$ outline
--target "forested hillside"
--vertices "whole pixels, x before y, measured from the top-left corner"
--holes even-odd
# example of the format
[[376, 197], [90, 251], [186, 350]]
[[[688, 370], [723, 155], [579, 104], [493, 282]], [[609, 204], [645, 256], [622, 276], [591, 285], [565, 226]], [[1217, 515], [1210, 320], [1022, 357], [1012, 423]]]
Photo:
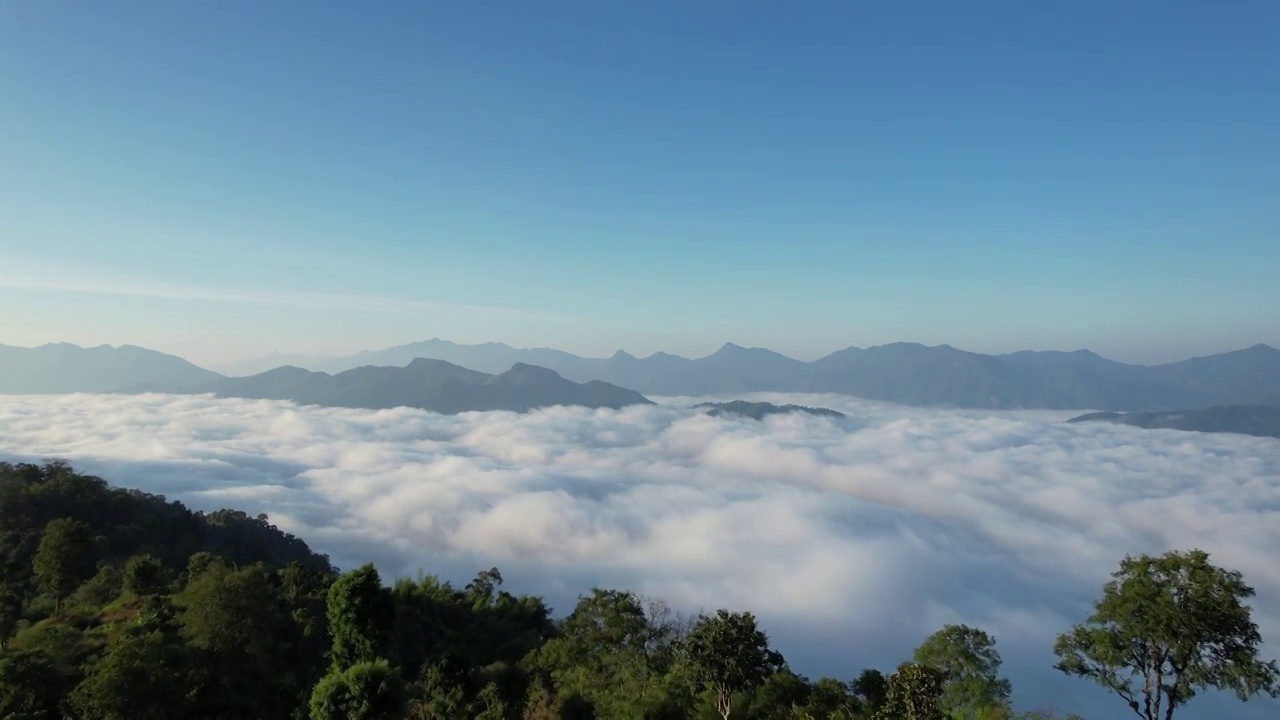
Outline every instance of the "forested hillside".
[[[431, 576], [385, 584], [371, 565], [339, 575], [321, 555], [266, 522], [230, 510], [202, 515], [153, 495], [115, 488], [59, 462], [0, 466], [0, 719], [144, 720], [176, 718], [526, 720], [584, 718], [635, 719], [884, 720], [1037, 718], [1066, 717], [1049, 711], [1013, 712], [994, 639], [975, 627], [946, 626], [929, 638], [896, 668], [854, 669], [844, 678], [805, 679], [792, 671], [750, 612], [722, 610], [689, 619], [626, 591], [592, 588], [559, 620], [541, 598], [504, 591], [498, 569], [485, 570], [460, 589]], [[1213, 567], [1202, 552], [1125, 559], [1088, 620], [1060, 636], [1056, 649], [1063, 672], [1097, 680], [1117, 693], [1117, 717], [1129, 702], [1143, 718], [1166, 720], [1199, 690], [1211, 686], [1233, 690], [1243, 698], [1277, 691], [1276, 665], [1257, 658], [1259, 638], [1245, 601], [1253, 593], [1238, 574]], [[1152, 652], [1135, 660], [1121, 650], [1141, 645]]]

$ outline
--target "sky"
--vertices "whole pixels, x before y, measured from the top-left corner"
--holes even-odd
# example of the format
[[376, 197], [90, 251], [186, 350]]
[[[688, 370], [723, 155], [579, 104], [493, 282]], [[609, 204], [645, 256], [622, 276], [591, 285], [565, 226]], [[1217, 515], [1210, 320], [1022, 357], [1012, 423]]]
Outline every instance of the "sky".
[[220, 2], [13, 0], [0, 10], [0, 343], [139, 344], [208, 364], [275, 352], [350, 352], [429, 338], [556, 347], [585, 354], [709, 353], [726, 341], [764, 346], [807, 360], [846, 346], [914, 341], [988, 352], [1086, 347], [1122, 361], [1157, 362], [1280, 340], [1280, 132], [1280, 4], [1269, 2], [768, 3], [751, 1], [471, 3]]
[[[1275, 439], [1063, 421], [1070, 413], [1042, 411], [992, 412], [897, 407], [843, 396], [752, 395], [774, 402], [800, 402], [842, 410], [844, 420], [793, 413], [756, 420], [709, 416], [689, 408], [694, 398], [663, 398], [658, 405], [609, 410], [557, 407], [521, 414], [498, 412], [446, 416], [409, 408], [374, 411], [204, 396], [82, 395], [0, 397], [0, 458], [15, 462], [60, 457], [115, 484], [159, 493], [197, 510], [232, 508], [263, 514], [347, 570], [372, 560], [386, 579], [429, 573], [463, 586], [478, 570], [498, 566], [510, 592], [543, 595], [560, 618], [594, 585], [660, 598], [685, 615], [722, 608], [755, 612], [774, 646], [799, 673], [850, 680], [868, 666], [890, 672], [930, 634], [951, 622], [979, 626], [994, 637], [1019, 710], [1051, 705], [1092, 719], [1128, 716], [1122, 701], [1091, 683], [1054, 671], [1053, 640], [1086, 617], [1124, 555], [1202, 548], [1219, 567], [1240, 571], [1257, 594], [1250, 601], [1268, 660], [1280, 655], [1280, 571], [1273, 549], [1280, 545], [1280, 450]], [[1275, 720], [1280, 700], [1258, 697], [1244, 704], [1208, 693], [1177, 711], [1183, 720]]]

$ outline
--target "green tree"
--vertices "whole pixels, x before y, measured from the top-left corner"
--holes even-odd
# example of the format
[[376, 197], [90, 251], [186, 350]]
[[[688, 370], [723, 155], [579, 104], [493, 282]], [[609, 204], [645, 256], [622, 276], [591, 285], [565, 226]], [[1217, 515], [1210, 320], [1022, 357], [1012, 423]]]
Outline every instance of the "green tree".
[[371, 563], [338, 577], [329, 590], [327, 598], [327, 614], [332, 643], [331, 657], [333, 668], [345, 668], [387, 656], [390, 646], [390, 631], [393, 621], [393, 608], [389, 592], [383, 587], [379, 574]]
[[964, 625], [947, 625], [924, 641], [914, 652], [914, 662], [938, 671], [941, 675], [942, 689], [941, 707], [949, 716], [958, 720], [974, 720], [984, 717], [998, 717], [1000, 713], [1011, 714], [1007, 710], [1011, 689], [1009, 681], [999, 677], [1001, 658], [995, 647], [995, 640], [984, 631]]
[[159, 559], [149, 554], [132, 556], [125, 565], [123, 576], [123, 587], [125, 592], [135, 595], [144, 595], [159, 594], [165, 592], [167, 584], [165, 569]]
[[225, 716], [260, 716], [305, 698], [311, 684], [290, 687], [293, 668], [289, 667], [288, 634], [292, 625], [271, 574], [258, 565], [236, 570], [222, 563], [212, 563], [202, 573], [192, 579], [175, 599], [179, 609], [177, 616], [182, 635], [200, 658], [197, 675], [199, 702]]
[[851, 685], [853, 692], [864, 704], [867, 708], [874, 712], [880, 709], [886, 702], [888, 691], [888, 680], [881, 671], [873, 668], [868, 668], [863, 670]]
[[424, 667], [420, 681], [414, 684], [411, 690], [412, 698], [407, 716], [413, 720], [449, 720], [467, 716], [469, 708], [465, 691], [460, 683], [447, 672], [441, 664], [434, 663]]
[[385, 659], [369, 662], [361, 662], [344, 669], [333, 668], [316, 686], [310, 700], [310, 717], [314, 720], [400, 720], [405, 716], [406, 702], [405, 686], [398, 670], [392, 668]]
[[490, 682], [483, 687], [478, 698], [479, 711], [475, 716], [475, 720], [507, 720], [507, 706], [498, 687], [495, 683]]
[[185, 653], [177, 637], [157, 628], [124, 633], [101, 659], [92, 665], [85, 677], [69, 695], [68, 703], [80, 717], [98, 720], [164, 720], [188, 715], [190, 709], [186, 702], [186, 693], [189, 685], [188, 676], [184, 669]]
[[1194, 550], [1155, 557], [1145, 555], [1124, 558], [1086, 622], [1058, 638], [1054, 649], [1060, 660], [1056, 667], [1062, 672], [1091, 679], [1119, 695], [1136, 715], [1146, 720], [1167, 720], [1200, 691], [1210, 687], [1234, 692], [1242, 701], [1261, 693], [1279, 696], [1277, 663], [1259, 659], [1260, 634], [1244, 601], [1255, 594], [1239, 573], [1211, 565], [1207, 552]]
[[566, 696], [576, 693], [592, 703], [602, 717], [639, 717], [644, 715], [646, 707], [662, 702], [664, 695], [659, 684], [664, 671], [660, 631], [652, 625], [641, 600], [633, 593], [595, 588], [590, 595], [581, 597], [574, 610], [560, 625], [560, 634], [533, 653], [526, 664], [549, 674], [559, 691]]
[[23, 606], [23, 600], [20, 588], [4, 583], [0, 588], [0, 653], [7, 649], [9, 641], [17, 630], [19, 622], [22, 616]]
[[59, 702], [63, 692], [63, 679], [50, 659], [41, 651], [22, 651], [0, 654], [0, 718], [16, 720], [59, 720], [62, 716], [59, 710]]
[[946, 715], [940, 705], [942, 694], [942, 676], [937, 670], [913, 663], [907, 663], [902, 666], [888, 680], [885, 703], [875, 715], [876, 720], [946, 720]]
[[770, 649], [767, 635], [758, 628], [756, 618], [750, 612], [734, 613], [721, 609], [712, 616], [701, 615], [685, 639], [685, 649], [697, 679], [714, 695], [717, 709], [724, 720], [728, 720], [732, 712], [734, 695], [756, 688], [783, 665], [782, 656]]
[[33, 576], [40, 588], [55, 598], [55, 612], [60, 612], [63, 599], [80, 585], [89, 575], [93, 567], [91, 553], [93, 540], [89, 526], [69, 518], [60, 518], [49, 522], [43, 533], [33, 561]]

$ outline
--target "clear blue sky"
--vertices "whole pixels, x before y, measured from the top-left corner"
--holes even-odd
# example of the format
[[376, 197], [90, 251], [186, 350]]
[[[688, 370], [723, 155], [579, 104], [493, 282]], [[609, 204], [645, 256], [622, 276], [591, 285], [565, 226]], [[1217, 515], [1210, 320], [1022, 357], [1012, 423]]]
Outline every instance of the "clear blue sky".
[[911, 340], [985, 351], [1089, 347], [1121, 359], [1149, 362], [1280, 339], [1280, 2], [671, 2], [84, 2], [11, 0], [0, 7], [0, 343], [136, 343], [210, 362], [276, 351], [347, 351], [433, 337], [555, 346], [586, 353], [708, 352], [727, 340], [812, 358], [843, 346]]

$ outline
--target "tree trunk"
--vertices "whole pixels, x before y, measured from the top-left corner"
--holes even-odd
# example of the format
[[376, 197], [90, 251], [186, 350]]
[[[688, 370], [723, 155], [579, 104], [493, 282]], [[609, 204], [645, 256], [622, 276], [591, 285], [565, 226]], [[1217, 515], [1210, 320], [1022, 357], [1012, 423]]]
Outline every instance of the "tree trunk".
[[732, 708], [732, 694], [725, 690], [721, 689], [717, 691], [717, 708], [724, 720], [729, 720]]

